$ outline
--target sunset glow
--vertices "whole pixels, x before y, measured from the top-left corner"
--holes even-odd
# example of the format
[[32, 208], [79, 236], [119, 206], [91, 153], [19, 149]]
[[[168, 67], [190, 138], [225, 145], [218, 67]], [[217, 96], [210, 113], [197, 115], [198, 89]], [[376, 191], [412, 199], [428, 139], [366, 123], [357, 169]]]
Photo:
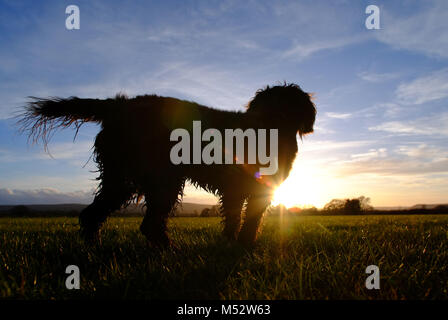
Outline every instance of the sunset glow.
[[[220, 110], [246, 112], [245, 107], [258, 89], [286, 82], [297, 83], [304, 91], [312, 93], [317, 112], [314, 132], [298, 140], [298, 155], [289, 176], [276, 190], [273, 203], [301, 207], [314, 206], [320, 208], [333, 199], [369, 197], [374, 207], [412, 206], [418, 204], [446, 204], [448, 191], [448, 49], [446, 16], [448, 11], [448, 1], [433, 0], [429, 1], [387, 1], [382, 8], [385, 24], [378, 30], [367, 29], [364, 24], [366, 5], [359, 1], [332, 2], [299, 1], [283, 2], [261, 1], [245, 3], [233, 2], [223, 5], [208, 2], [191, 6], [182, 2], [174, 6], [169, 2], [145, 3], [114, 1], [85, 2], [82, 7], [80, 30], [67, 30], [63, 17], [66, 7], [61, 1], [15, 5], [15, 0], [0, 3], [4, 23], [0, 25], [0, 34], [7, 35], [0, 45], [1, 102], [0, 111], [0, 205], [64, 203], [91, 203], [98, 182], [92, 147], [100, 127], [93, 123], [84, 125], [74, 143], [72, 130], [58, 130], [48, 145], [51, 156], [39, 145], [28, 145], [26, 136], [18, 134], [15, 115], [23, 109], [28, 96], [49, 97], [112, 98], [117, 92], [133, 96], [152, 94], [191, 101]], [[183, 202], [216, 205], [218, 198], [187, 183]], [[192, 23], [200, 16], [202, 23]]]
[[325, 192], [325, 184], [321, 179], [318, 173], [318, 168], [304, 166], [299, 159], [296, 159], [292, 170], [289, 176], [277, 189], [274, 195], [272, 204], [275, 205], [284, 204], [287, 208], [294, 207], [321, 207], [325, 205], [328, 196]]

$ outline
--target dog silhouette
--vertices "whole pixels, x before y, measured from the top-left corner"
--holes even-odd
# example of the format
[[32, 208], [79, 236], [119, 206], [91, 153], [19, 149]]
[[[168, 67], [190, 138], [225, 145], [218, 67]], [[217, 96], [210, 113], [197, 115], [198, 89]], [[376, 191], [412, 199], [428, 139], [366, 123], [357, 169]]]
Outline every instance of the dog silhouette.
[[[313, 132], [316, 110], [310, 94], [303, 91], [297, 84], [279, 85], [258, 90], [243, 112], [221, 111], [188, 101], [154, 95], [147, 95], [131, 98], [121, 95], [109, 99], [53, 98], [31, 98], [20, 121], [22, 128], [33, 141], [43, 139], [45, 147], [54, 129], [74, 126], [78, 131], [83, 123], [96, 122], [102, 126], [94, 142], [94, 159], [98, 166], [100, 182], [93, 202], [81, 212], [79, 219], [82, 235], [89, 240], [97, 239], [102, 224], [112, 212], [139, 198], [145, 198], [146, 213], [139, 228], [152, 245], [165, 246], [171, 244], [167, 232], [167, 221], [169, 214], [181, 200], [186, 181], [218, 196], [220, 200], [223, 219], [223, 235], [249, 245], [254, 243], [263, 213], [270, 203], [275, 189], [288, 175], [298, 150], [297, 137]], [[225, 129], [278, 129], [278, 170], [274, 175], [257, 175], [260, 164], [219, 164], [173, 164], [170, 160], [170, 151], [175, 143], [169, 139], [173, 130], [182, 128], [191, 133], [193, 121], [201, 121], [202, 129], [214, 128], [223, 133]], [[245, 218], [241, 224], [243, 210]]]

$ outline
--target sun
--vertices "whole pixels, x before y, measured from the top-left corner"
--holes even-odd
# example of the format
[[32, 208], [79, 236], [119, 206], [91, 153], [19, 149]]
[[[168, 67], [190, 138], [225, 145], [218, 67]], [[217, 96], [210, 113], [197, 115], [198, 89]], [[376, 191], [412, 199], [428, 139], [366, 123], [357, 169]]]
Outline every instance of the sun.
[[282, 204], [288, 208], [295, 207], [322, 207], [325, 203], [327, 197], [325, 187], [327, 184], [319, 173], [319, 168], [313, 166], [305, 165], [296, 159], [290, 174], [288, 178], [277, 188], [274, 194], [272, 205], [277, 205]]

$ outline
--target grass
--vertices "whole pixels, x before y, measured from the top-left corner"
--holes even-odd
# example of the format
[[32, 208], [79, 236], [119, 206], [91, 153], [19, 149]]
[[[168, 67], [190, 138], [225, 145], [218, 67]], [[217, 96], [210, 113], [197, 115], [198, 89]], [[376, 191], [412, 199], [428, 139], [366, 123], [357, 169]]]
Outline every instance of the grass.
[[[110, 218], [102, 233], [102, 243], [92, 247], [86, 246], [79, 237], [77, 218], [0, 218], [0, 297], [10, 299], [63, 299], [86, 298], [153, 299], [448, 299], [448, 216], [441, 215], [398, 216], [269, 217], [265, 219], [263, 231], [255, 247], [247, 250], [222, 238], [220, 220], [216, 218], [175, 218], [170, 220], [170, 235], [179, 250], [150, 250], [138, 230], [140, 218]], [[66, 290], [65, 285], [65, 267], [74, 264], [80, 268], [81, 290]], [[365, 289], [366, 267], [372, 264], [380, 267], [381, 287], [378, 291]]]

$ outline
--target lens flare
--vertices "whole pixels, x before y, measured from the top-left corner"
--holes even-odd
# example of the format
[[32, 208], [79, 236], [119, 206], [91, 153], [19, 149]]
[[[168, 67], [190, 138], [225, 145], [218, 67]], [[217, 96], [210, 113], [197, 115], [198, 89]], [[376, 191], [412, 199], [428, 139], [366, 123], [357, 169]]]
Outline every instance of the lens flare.
[[317, 175], [318, 168], [307, 166], [296, 160], [289, 176], [276, 190], [273, 198], [272, 205], [277, 205], [282, 204], [288, 208], [295, 207], [322, 207], [327, 199], [328, 195], [325, 194], [325, 181], [323, 181], [322, 176]]

